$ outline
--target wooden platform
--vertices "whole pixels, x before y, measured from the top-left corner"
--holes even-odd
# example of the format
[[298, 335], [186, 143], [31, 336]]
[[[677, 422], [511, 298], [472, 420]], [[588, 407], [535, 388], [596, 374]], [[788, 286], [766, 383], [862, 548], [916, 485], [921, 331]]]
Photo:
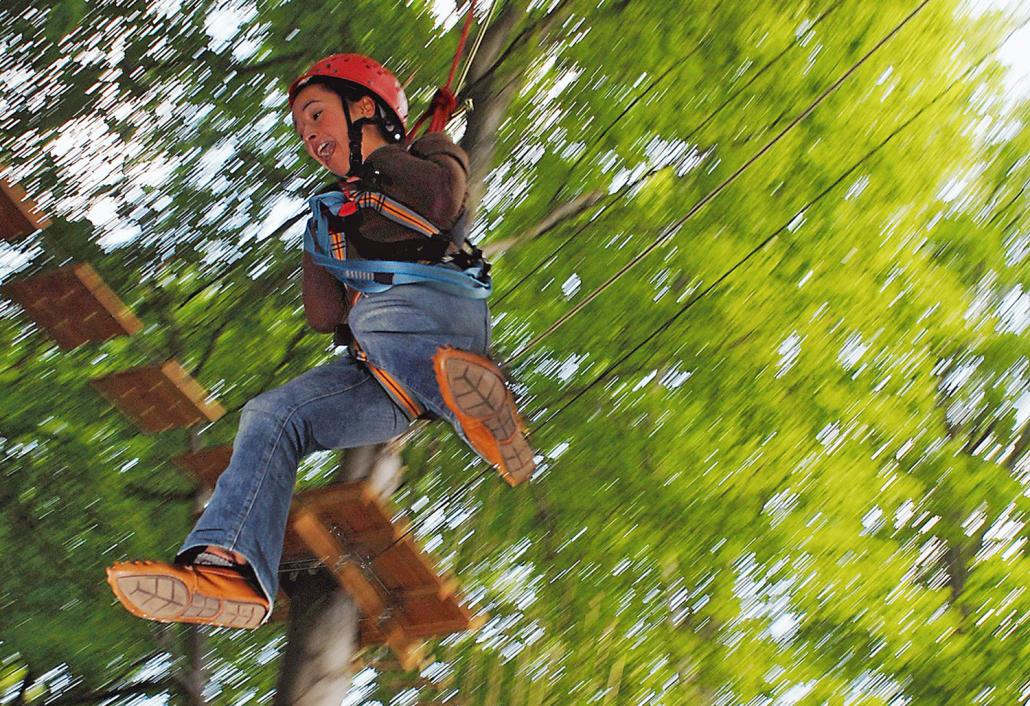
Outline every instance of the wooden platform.
[[471, 613], [461, 604], [457, 583], [453, 578], [440, 576], [410, 534], [404, 535], [406, 527], [390, 522], [391, 514], [364, 482], [334, 485], [305, 492], [295, 496], [289, 519], [283, 554], [284, 568], [288, 562], [314, 558], [321, 562], [354, 599], [360, 611], [360, 642], [362, 646], [387, 644], [405, 669], [415, 668], [420, 662], [420, 640], [470, 629], [472, 625]]
[[191, 475], [205, 488], [214, 488], [218, 477], [228, 465], [232, 454], [232, 445], [212, 447], [185, 454], [171, 459], [172, 462]]
[[49, 219], [39, 213], [34, 202], [29, 199], [25, 191], [19, 186], [4, 178], [0, 178], [0, 239], [10, 242], [15, 242], [40, 229], [48, 227], [50, 223]]
[[31, 277], [13, 281], [3, 286], [3, 293], [19, 304], [33, 320], [65, 349], [71, 349], [84, 344], [104, 341], [115, 337], [136, 334], [144, 325], [126, 306], [89, 264], [83, 263], [62, 267]]
[[216, 402], [205, 402], [206, 392], [176, 361], [171, 360], [162, 364], [142, 367], [92, 380], [94, 387], [117, 407], [144, 432], [151, 433], [186, 427], [205, 421], [215, 421], [225, 413], [224, 408]]

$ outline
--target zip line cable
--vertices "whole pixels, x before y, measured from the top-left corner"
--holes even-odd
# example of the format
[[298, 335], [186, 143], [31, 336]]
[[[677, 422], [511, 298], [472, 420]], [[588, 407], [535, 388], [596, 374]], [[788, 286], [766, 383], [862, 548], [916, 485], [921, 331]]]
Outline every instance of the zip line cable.
[[[997, 48], [981, 58], [956, 79], [891, 132], [888, 136], [835, 179], [832, 183], [798, 210], [792, 218], [760, 242], [740, 260], [722, 274], [707, 288], [684, 304], [675, 314], [665, 320], [648, 335], [595, 378], [552, 414], [537, 426], [538, 430], [552, 422], [579, 399], [603, 380], [615, 369], [651, 341], [658, 337], [699, 301], [713, 291], [730, 276], [787, 229], [789, 223], [823, 199], [867, 161], [874, 156], [975, 70], [996, 53]], [[485, 469], [446, 497], [439, 507], [446, 507], [463, 495], [477, 482], [485, 477], [491, 469]], [[384, 554], [424, 523], [414, 522], [403, 534], [374, 556], [373, 560]], [[926, 0], [883, 40], [874, 47], [873, 52], [895, 33], [929, 2]], [[1029, 24], [1028, 20], [1012, 30], [999, 45], [1003, 45], [1013, 34]], [[860, 63], [869, 57], [870, 53], [861, 58]], [[813, 105], [806, 112], [811, 112]]]
[[800, 42], [802, 37], [817, 26], [827, 17], [842, 6], [844, 0], [838, 0], [815, 19], [802, 36], [796, 36], [794, 40], [786, 46], [774, 57], [765, 64], [746, 82], [736, 91], [729, 96], [684, 138], [684, 141], [688, 141], [702, 129], [724, 108], [748, 88], [762, 75], [782, 59], [794, 46]]
[[[546, 330], [521, 348], [510, 358], [509, 362], [519, 358], [577, 313], [647, 255], [671, 237], [679, 227], [734, 181], [799, 123], [812, 112], [848, 78], [929, 4], [930, 0], [923, 0], [919, 5], [832, 84], [770, 141], [718, 186], [695, 204], [687, 213], [643, 251]], [[449, 505], [486, 474], [484, 469], [444, 499], [441, 508]], [[409, 528], [374, 556], [372, 560], [381, 556], [417, 529], [421, 524], [415, 521]], [[757, 252], [764, 247], [764, 243], [753, 251]], [[568, 408], [566, 404], [560, 411]]]
[[807, 107], [787, 124], [783, 129], [742, 165], [710, 192], [704, 196], [681, 218], [667, 228], [665, 232], [552, 324], [509, 357], [509, 363], [522, 357], [584, 308], [647, 256], [674, 236], [680, 227], [723, 191], [773, 147], [789, 132], [816, 109], [825, 99], [833, 93], [871, 57], [927, 6], [931, 0], [922, 0], [920, 4], [832, 84], [828, 87]]
[[[882, 38], [839, 78], [826, 89], [779, 133], [717, 187], [697, 202], [688, 212], [664, 233], [605, 282], [543, 332], [526, 344], [509, 358], [509, 363], [525, 354], [589, 303], [647, 255], [671, 237], [677, 229], [730, 184], [814, 110], [848, 78], [929, 4], [930, 0], [923, 1], [886, 35]], [[485, 469], [447, 497], [440, 506], [448, 506], [491, 469]], [[372, 558], [378, 558], [418, 528], [419, 523], [413, 523], [408, 529]]]
[[[732, 92], [700, 123], [693, 128], [681, 141], [688, 142], [716, 116], [719, 112], [751, 86], [754, 82], [783, 58], [806, 34], [817, 26], [831, 14], [842, 6], [844, 0], [836, 0], [806, 28], [806, 32], [802, 36], [797, 36], [753, 74], [745, 82]], [[637, 104], [645, 97], [675, 69], [684, 63], [700, 49], [708, 41], [711, 31], [706, 31], [693, 49], [684, 55], [657, 78], [642, 92], [612, 121], [593, 139], [588, 147], [569, 168], [562, 185], [551, 199], [556, 201], [567, 185], [569, 177], [607, 133]]]
[[[662, 334], [701, 299], [708, 295], [777, 237], [784, 232], [797, 215], [805, 212], [832, 192], [861, 166], [884, 148], [898, 135], [915, 123], [922, 115], [995, 54], [1000, 47], [1012, 36], [1030, 23], [1030, 18], [1014, 29], [993, 49], [969, 67], [956, 79], [897, 127], [884, 139], [841, 174], [827, 187], [796, 211], [793, 217], [750, 250], [745, 256], [722, 274], [710, 285], [683, 305], [679, 310], [656, 327], [630, 350], [609, 366], [557, 410], [536, 426], [537, 430], [551, 423], [579, 399], [605, 379], [614, 370], [647, 344]], [[488, 468], [475, 475], [439, 503], [437, 507], [446, 507], [463, 495], [477, 482], [485, 478], [493, 470]], [[372, 558], [377, 558], [425, 523], [416, 521], [399, 537]]]
[[[968, 68], [946, 88], [921, 107], [877, 145], [830, 183], [828, 187], [798, 209], [788, 222], [766, 237], [749, 251], [745, 256], [722, 274], [707, 288], [684, 304], [676, 313], [668, 317], [649, 334], [603, 371], [537, 426], [537, 430], [551, 424], [560, 415], [643, 347], [666, 331], [696, 303], [710, 294], [734, 272], [742, 267], [772, 241], [783, 233], [796, 215], [809, 209], [828, 195], [863, 164], [874, 156], [898, 135], [916, 122], [928, 109], [953, 90], [958, 84], [997, 53], [998, 49], [1013, 35], [1030, 24], [1030, 19], [1010, 31], [994, 49]], [[492, 469], [488, 467], [463, 483], [440, 503], [438, 507], [447, 507], [470, 491], [472, 486], [489, 475]], [[369, 561], [374, 561], [425, 524], [423, 520], [411, 524], [404, 533], [373, 556]], [[285, 571], [294, 571], [317, 568], [320, 562], [301, 560], [282, 564]]]
[[921, 107], [878, 144], [839, 176], [821, 192], [796, 211], [789, 220], [765, 238], [742, 258], [722, 274], [701, 292], [682, 305], [677, 312], [663, 321], [633, 347], [608, 366], [593, 380], [577, 392], [557, 410], [536, 426], [537, 430], [551, 423], [577, 400], [611, 374], [614, 370], [647, 344], [667, 331], [686, 311], [720, 285], [733, 273], [785, 231], [791, 222], [829, 194], [863, 164], [874, 156], [898, 135], [909, 127], [929, 109], [996, 54], [999, 49], [1015, 34], [1030, 24], [1030, 17], [1009, 32], [997, 46], [982, 56], [944, 89]]
[[990, 55], [973, 66], [891, 132], [887, 137], [842, 173], [822, 191], [798, 209], [791, 218], [757, 244], [744, 256], [712, 282], [709, 286], [683, 304], [678, 310], [655, 327], [650, 333], [608, 366], [590, 382], [578, 391], [559, 408], [536, 426], [537, 430], [550, 424], [580, 398], [604, 380], [617, 368], [652, 341], [668, 331], [673, 324], [697, 303], [709, 294], [774, 240], [788, 229], [790, 223], [810, 209], [834, 190], [860, 167], [880, 151], [962, 81]]
[[496, 0], [492, 0], [490, 6], [482, 23], [478, 34], [469, 53], [469, 55], [455, 86], [454, 93], [459, 94], [464, 85], [466, 80], [474, 59], [482, 43], [497, 5]]
[[[614, 194], [609, 195], [606, 201], [596, 213], [536, 264], [513, 285], [494, 298], [494, 303], [498, 304], [509, 297], [529, 279], [542, 269], [552, 263], [560, 251], [568, 245], [585, 229], [591, 225], [603, 214], [626, 194], [651, 177], [672, 165], [667, 165], [649, 170], [639, 178], [623, 186]], [[551, 200], [555, 201], [560, 197], [576, 168], [593, 148], [608, 132], [619, 121], [675, 68], [684, 62], [697, 51], [707, 38], [707, 34], [699, 41], [697, 46], [663, 73], [632, 101], [630, 105], [598, 135], [592, 139], [584, 152], [566, 172], [563, 184], [555, 193]], [[776, 64], [801, 40], [799, 36], [793, 40], [726, 98], [686, 135], [681, 141], [688, 142], [702, 129], [767, 71]], [[843, 4], [843, 0], [838, 0], [813, 21], [808, 30], [812, 30]], [[515, 199], [528, 191], [530, 187], [526, 186]]]
[[637, 179], [625, 185], [607, 198], [601, 208], [591, 217], [582, 224], [519, 279], [516, 283], [494, 298], [494, 304], [499, 304], [506, 299], [542, 269], [552, 263], [561, 251], [575, 240], [577, 236], [600, 219], [609, 209], [613, 205], [628, 192], [635, 188], [658, 173], [672, 166], [668, 165], [658, 168], [653, 168]]
[[[691, 50], [683, 55], [658, 76], [642, 91], [599, 133], [593, 138], [587, 148], [579, 156], [567, 170], [561, 185], [552, 197], [551, 201], [556, 201], [564, 192], [569, 178], [576, 169], [610, 131], [645, 98], [675, 70], [681, 66], [699, 51], [708, 41], [712, 33], [709, 29], [702, 36]], [[530, 189], [527, 185], [526, 190]]]

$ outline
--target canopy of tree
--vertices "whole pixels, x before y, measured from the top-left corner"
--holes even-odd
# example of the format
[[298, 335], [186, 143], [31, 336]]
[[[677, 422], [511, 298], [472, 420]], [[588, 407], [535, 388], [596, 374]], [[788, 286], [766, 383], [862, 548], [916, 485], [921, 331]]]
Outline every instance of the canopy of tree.
[[[418, 536], [489, 620], [480, 630], [435, 642], [429, 667], [406, 675], [369, 656], [346, 703], [561, 704], [1015, 704], [1030, 695], [1030, 560], [1027, 556], [1030, 426], [1030, 103], [1008, 91], [997, 48], [1027, 20], [949, 0], [815, 0], [793, 3], [614, 0], [480, 1], [486, 33], [463, 92], [474, 108], [450, 127], [473, 157], [474, 237], [494, 255], [494, 345], [509, 369], [544, 461], [531, 485], [510, 490], [441, 424], [418, 431], [404, 448], [405, 481], [393, 500], [414, 520]], [[344, 49], [373, 54], [406, 80], [414, 107], [425, 106], [451, 60], [460, 14], [446, 3], [213, 0], [6, 0], [0, 7], [0, 162], [54, 220], [54, 225], [0, 251], [2, 281], [73, 261], [89, 261], [147, 325], [134, 337], [62, 352], [9, 300], [0, 300], [0, 576], [0, 703], [262, 702], [272, 699], [285, 628], [208, 635], [140, 622], [114, 606], [101, 569], [119, 558], [169, 558], [190, 526], [195, 500], [191, 482], [167, 462], [194, 443], [228, 443], [245, 401], [334, 355], [327, 339], [304, 327], [298, 278], [305, 199], [326, 180], [300, 150], [285, 109], [285, 87], [315, 58]], [[174, 355], [231, 412], [201, 432], [141, 435], [89, 387], [89, 378]], [[336, 472], [336, 456], [323, 453], [301, 467], [300, 486], [323, 484]]]

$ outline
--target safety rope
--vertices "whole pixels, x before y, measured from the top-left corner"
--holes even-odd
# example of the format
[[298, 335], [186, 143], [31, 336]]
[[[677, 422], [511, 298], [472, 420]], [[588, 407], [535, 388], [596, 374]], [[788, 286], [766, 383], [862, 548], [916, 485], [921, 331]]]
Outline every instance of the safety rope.
[[455, 86], [454, 90], [455, 94], [459, 94], [464, 87], [464, 85], [474, 60], [485, 37], [497, 5], [497, 0], [491, 0], [490, 6], [481, 24], [479, 32], [474, 42], [464, 66]]
[[688, 300], [673, 314], [654, 327], [648, 335], [610, 364], [589, 383], [578, 391], [559, 408], [536, 426], [537, 430], [551, 423], [591, 389], [598, 385], [627, 360], [654, 340], [670, 330], [672, 325], [701, 299], [708, 295], [721, 284], [734, 272], [745, 264], [776, 238], [788, 230], [790, 223], [832, 192], [862, 165], [878, 153], [900, 134], [907, 129], [926, 112], [987, 61], [996, 55], [998, 50], [1015, 34], [1030, 23], [1028, 19], [1010, 31], [998, 46], [985, 54], [958, 77], [910, 116], [879, 143], [842, 173], [822, 191], [798, 209], [791, 218], [761, 241], [703, 290]]
[[470, 0], [469, 9], [466, 16], [456, 51], [451, 64], [446, 83], [437, 89], [427, 110], [416, 121], [407, 135], [407, 140], [410, 144], [424, 124], [429, 121], [427, 132], [438, 132], [443, 130], [449, 121], [452, 114], [457, 106], [457, 97], [451, 87], [467, 41], [474, 17], [476, 0]]

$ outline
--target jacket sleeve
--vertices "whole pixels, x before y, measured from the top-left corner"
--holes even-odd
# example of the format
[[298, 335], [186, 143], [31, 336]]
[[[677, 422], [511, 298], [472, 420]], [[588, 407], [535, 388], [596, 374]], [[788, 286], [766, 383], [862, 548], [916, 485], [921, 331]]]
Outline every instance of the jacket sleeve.
[[416, 141], [407, 150], [401, 145], [387, 145], [376, 150], [366, 158], [365, 163], [379, 173], [382, 191], [421, 214], [442, 229], [450, 229], [463, 210], [466, 195], [468, 168], [467, 154], [442, 131], [428, 134]]
[[329, 272], [315, 263], [307, 251], [303, 253], [302, 270], [302, 299], [306, 319], [309, 325], [318, 332], [327, 333], [333, 332], [337, 325], [344, 322], [348, 312], [344, 297], [344, 288]]

